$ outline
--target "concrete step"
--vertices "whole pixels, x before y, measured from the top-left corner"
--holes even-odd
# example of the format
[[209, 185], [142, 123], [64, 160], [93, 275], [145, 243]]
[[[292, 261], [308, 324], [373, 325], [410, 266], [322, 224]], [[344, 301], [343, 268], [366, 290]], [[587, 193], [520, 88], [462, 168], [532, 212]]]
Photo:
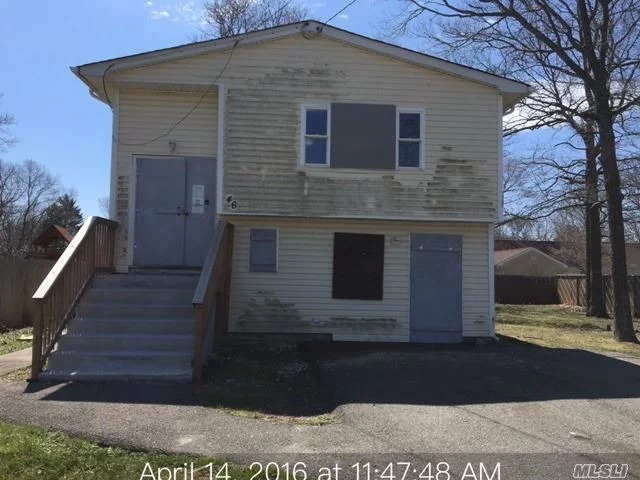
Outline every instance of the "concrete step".
[[194, 335], [190, 334], [163, 334], [153, 334], [139, 335], [121, 334], [117, 335], [109, 334], [66, 334], [60, 337], [57, 347], [57, 351], [76, 351], [89, 350], [98, 352], [107, 351], [123, 350], [150, 351], [162, 351], [179, 352], [191, 354], [194, 342]]
[[89, 371], [94, 370], [120, 372], [125, 375], [129, 372], [134, 372], [142, 370], [153, 371], [179, 370], [183, 371], [191, 369], [191, 352], [142, 351], [118, 349], [113, 351], [93, 351], [89, 350], [67, 351], [54, 351], [50, 356], [47, 363], [47, 369], [53, 371], [70, 372]]
[[178, 275], [180, 274], [163, 275], [125, 274], [111, 274], [107, 275], [100, 275], [93, 279], [93, 288], [150, 288], [171, 289], [175, 288], [182, 289], [190, 289], [195, 290], [199, 277], [198, 275], [192, 274]]
[[99, 365], [94, 368], [80, 369], [71, 371], [67, 370], [44, 370], [37, 378], [42, 381], [116, 381], [139, 380], [157, 381], [180, 382], [187, 382], [191, 381], [192, 375], [192, 369], [169, 369], [159, 370], [155, 368], [142, 368], [132, 369], [126, 372], [115, 369], [101, 369]]
[[108, 288], [92, 288], [87, 291], [82, 299], [82, 303], [101, 303], [132, 304], [176, 304], [184, 306], [191, 306], [194, 290], [189, 288], [122, 288], [110, 287]]
[[194, 334], [195, 324], [193, 315], [185, 317], [176, 317], [168, 318], [164, 317], [142, 318], [139, 317], [135, 318], [123, 316], [115, 318], [106, 316], [75, 318], [70, 321], [67, 330], [68, 334], [110, 334], [114, 335], [123, 334], [136, 335], [159, 334], [157, 335], [166, 334], [174, 335], [183, 334]]
[[178, 317], [182, 318], [194, 316], [193, 306], [191, 304], [181, 305], [165, 303], [134, 304], [105, 302], [101, 303], [91, 303], [82, 301], [76, 309], [76, 316], [81, 318], [90, 317], [107, 317], [118, 318], [122, 317], [135, 318], [157, 318]]

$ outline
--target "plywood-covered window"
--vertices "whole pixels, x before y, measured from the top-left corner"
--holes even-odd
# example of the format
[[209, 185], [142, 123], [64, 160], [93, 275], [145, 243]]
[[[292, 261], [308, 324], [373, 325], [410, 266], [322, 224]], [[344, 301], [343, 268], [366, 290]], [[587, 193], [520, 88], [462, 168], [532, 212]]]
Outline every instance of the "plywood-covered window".
[[329, 166], [330, 138], [330, 121], [331, 111], [329, 105], [304, 105], [302, 108], [302, 128], [303, 134], [302, 143], [302, 162], [304, 165]]
[[276, 229], [250, 229], [249, 272], [277, 272], [278, 248], [278, 233]]
[[344, 233], [334, 233], [333, 281], [332, 294], [333, 298], [343, 299], [382, 300], [383, 296], [384, 235]]
[[398, 109], [397, 113], [396, 130], [397, 134], [396, 157], [396, 163], [398, 168], [421, 168], [423, 165], [423, 159], [424, 141], [423, 137], [424, 127], [424, 111], [417, 109]]
[[332, 103], [331, 108], [331, 129], [332, 133], [330, 153], [330, 160], [331, 168], [395, 170], [395, 143], [396, 137], [395, 130], [396, 108], [392, 105], [341, 103]]

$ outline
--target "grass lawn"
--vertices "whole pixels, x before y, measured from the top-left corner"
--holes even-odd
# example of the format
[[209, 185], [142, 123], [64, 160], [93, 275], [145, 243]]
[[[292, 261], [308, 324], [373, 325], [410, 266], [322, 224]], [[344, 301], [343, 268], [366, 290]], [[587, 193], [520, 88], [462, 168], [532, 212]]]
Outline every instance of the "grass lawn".
[[[88, 441], [72, 438], [65, 434], [0, 422], [0, 479], [41, 480], [89, 480], [138, 480], [144, 471], [147, 461], [153, 469], [155, 478], [159, 478], [158, 469], [163, 467], [178, 468], [193, 462], [196, 468], [213, 462], [214, 478], [222, 463], [205, 457], [151, 453], [132, 452], [120, 448], [106, 447]], [[250, 471], [229, 465], [229, 474], [232, 479], [247, 480], [251, 477]], [[194, 479], [209, 479], [208, 470], [203, 470], [194, 475]], [[182, 473], [170, 478], [189, 478]], [[166, 471], [161, 478], [168, 478]]]
[[31, 346], [31, 340], [20, 340], [20, 337], [32, 334], [32, 329], [31, 327], [20, 329], [10, 330], [6, 330], [0, 325], [0, 355], [27, 348]]
[[[585, 316], [584, 310], [579, 308], [557, 305], [496, 305], [497, 333], [509, 337], [546, 347], [590, 350], [622, 353], [640, 357], [640, 345], [622, 343], [614, 341], [612, 332], [606, 329], [612, 328], [613, 319], [599, 319]], [[640, 330], [640, 323], [635, 321], [636, 330]]]

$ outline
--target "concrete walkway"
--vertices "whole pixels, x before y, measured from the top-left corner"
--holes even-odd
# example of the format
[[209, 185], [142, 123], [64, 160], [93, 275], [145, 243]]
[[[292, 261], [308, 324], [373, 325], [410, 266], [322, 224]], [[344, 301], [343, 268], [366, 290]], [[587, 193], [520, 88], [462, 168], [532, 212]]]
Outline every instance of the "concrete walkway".
[[27, 367], [31, 364], [32, 354], [32, 348], [27, 348], [21, 350], [2, 355], [0, 355], [0, 376], [1, 376], [19, 369]]

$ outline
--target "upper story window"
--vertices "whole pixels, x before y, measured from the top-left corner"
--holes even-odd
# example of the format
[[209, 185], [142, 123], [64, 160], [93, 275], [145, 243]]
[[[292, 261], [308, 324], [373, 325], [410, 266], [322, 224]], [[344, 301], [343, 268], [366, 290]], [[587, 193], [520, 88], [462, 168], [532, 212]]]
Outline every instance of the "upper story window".
[[412, 109], [397, 109], [397, 146], [396, 151], [398, 168], [420, 168], [423, 164], [423, 111]]
[[387, 170], [406, 169], [419, 169], [424, 167], [425, 136], [424, 109], [401, 108], [386, 104], [336, 103], [329, 104], [306, 104], [301, 107], [301, 165], [327, 167], [334, 169]]
[[303, 130], [304, 134], [303, 143], [303, 164], [308, 165], [329, 166], [329, 161], [330, 147], [329, 143], [330, 129], [330, 107], [327, 105], [305, 105], [303, 108]]

